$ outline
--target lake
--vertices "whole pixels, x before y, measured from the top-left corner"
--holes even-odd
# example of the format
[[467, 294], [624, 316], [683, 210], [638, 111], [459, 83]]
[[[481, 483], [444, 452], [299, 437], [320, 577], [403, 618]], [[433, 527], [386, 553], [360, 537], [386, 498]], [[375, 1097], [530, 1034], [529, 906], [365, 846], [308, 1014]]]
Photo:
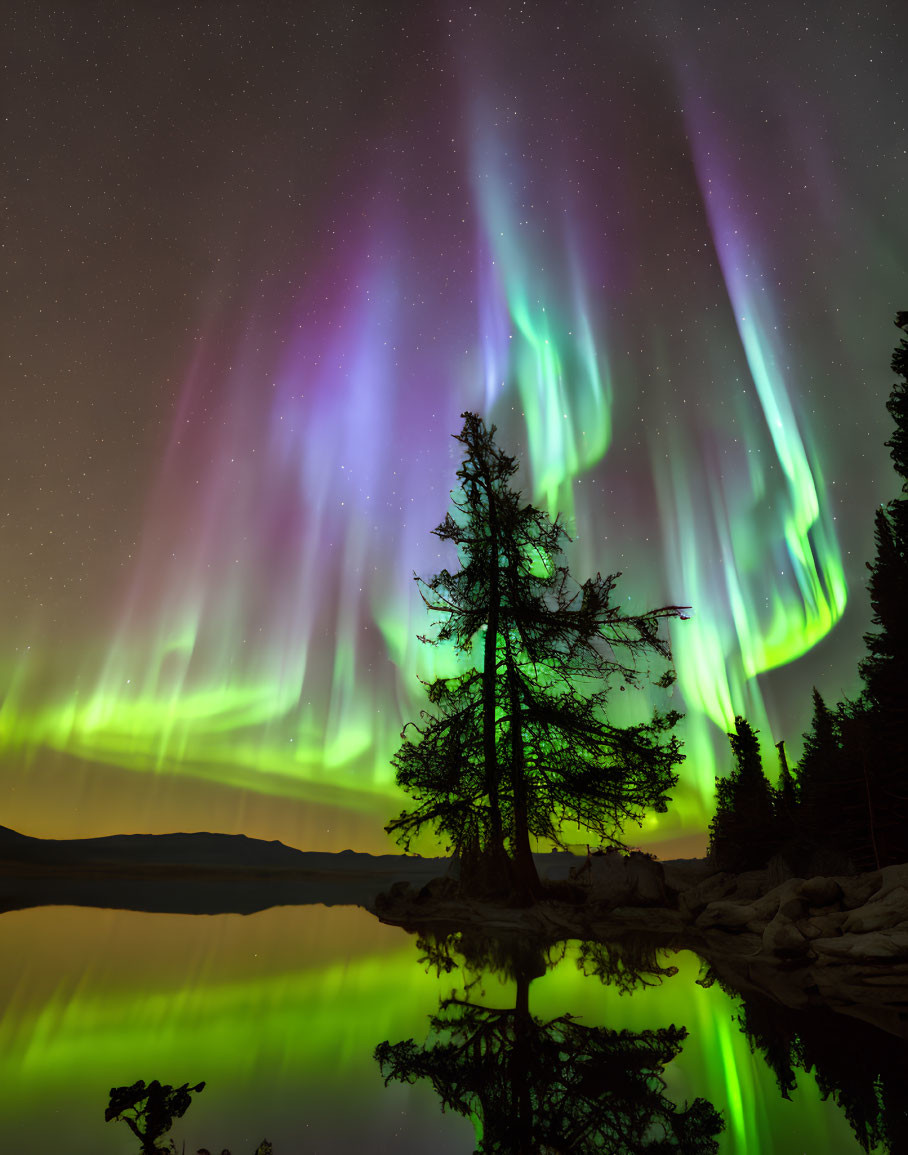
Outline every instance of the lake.
[[[476, 1142], [471, 1120], [442, 1110], [429, 1082], [385, 1084], [373, 1053], [382, 1040], [427, 1042], [428, 1018], [462, 981], [460, 971], [440, 975], [420, 962], [415, 938], [356, 907], [277, 907], [251, 915], [169, 915], [70, 907], [49, 907], [4, 913], [0, 919], [0, 1151], [28, 1155], [127, 1155], [140, 1147], [123, 1122], [104, 1122], [110, 1087], [144, 1081], [207, 1083], [170, 1133], [180, 1148], [251, 1155], [264, 1137], [273, 1142], [274, 1154], [390, 1152], [469, 1155]], [[571, 1013], [584, 1025], [642, 1032], [683, 1025], [690, 1032], [678, 1057], [664, 1067], [665, 1095], [679, 1106], [700, 1096], [713, 1104], [726, 1119], [719, 1150], [731, 1153], [843, 1153], [861, 1150], [842, 1111], [830, 1100], [823, 1102], [813, 1077], [800, 1072], [789, 1100], [783, 1097], [762, 1054], [753, 1052], [737, 1021], [737, 1001], [718, 987], [697, 985], [702, 964], [689, 952], [670, 957], [679, 973], [627, 995], [577, 968], [578, 944], [568, 944], [563, 959], [529, 986], [529, 1011], [543, 1023]], [[516, 985], [491, 973], [471, 989], [470, 1001], [503, 1008], [514, 1004]]]

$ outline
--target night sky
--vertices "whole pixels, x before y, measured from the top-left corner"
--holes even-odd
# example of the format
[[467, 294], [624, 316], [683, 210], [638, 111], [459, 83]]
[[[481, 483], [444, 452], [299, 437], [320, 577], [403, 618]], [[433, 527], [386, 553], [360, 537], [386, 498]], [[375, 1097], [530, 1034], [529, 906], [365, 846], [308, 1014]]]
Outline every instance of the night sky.
[[524, 493], [568, 524], [577, 576], [620, 570], [626, 605], [691, 604], [695, 616], [672, 629], [679, 683], [669, 704], [686, 710], [686, 760], [674, 807], [641, 840], [703, 836], [715, 772], [729, 768], [725, 731], [738, 711], [797, 759], [814, 683], [831, 703], [858, 690], [874, 506], [898, 490], [885, 446], [894, 312], [908, 307], [908, 215], [904, 7], [894, 2], [458, 4], [147, 3], [5, 4], [2, 106], [2, 388], [0, 541], [0, 821], [29, 833], [72, 836], [128, 830], [227, 829], [324, 849], [389, 849], [380, 824], [400, 808], [388, 759], [421, 703], [416, 674], [445, 669], [449, 657], [419, 650], [427, 622], [411, 577], [452, 562], [429, 532], [443, 518], [458, 459], [452, 436], [468, 407], [498, 424], [500, 443], [520, 455]]

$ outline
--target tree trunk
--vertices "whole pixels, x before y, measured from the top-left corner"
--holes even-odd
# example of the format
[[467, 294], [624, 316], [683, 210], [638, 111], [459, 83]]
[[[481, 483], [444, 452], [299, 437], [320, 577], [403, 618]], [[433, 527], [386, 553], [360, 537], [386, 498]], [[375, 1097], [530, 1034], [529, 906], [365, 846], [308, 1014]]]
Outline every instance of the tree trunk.
[[509, 703], [514, 824], [512, 854], [513, 865], [512, 878], [513, 897], [520, 904], [530, 905], [541, 896], [542, 887], [532, 852], [528, 829], [527, 786], [522, 728], [519, 683], [512, 652], [510, 637], [505, 642], [505, 654]]
[[534, 1150], [535, 1114], [533, 1107], [532, 1082], [530, 1075], [530, 1059], [535, 1033], [535, 1025], [529, 1012], [529, 994], [530, 978], [525, 974], [517, 974], [514, 1022], [514, 1040], [509, 1063], [509, 1071], [514, 1117], [511, 1128], [514, 1144], [513, 1151], [530, 1152]]
[[495, 873], [501, 871], [503, 884], [510, 881], [509, 863], [506, 851], [500, 804], [500, 776], [498, 767], [496, 738], [497, 676], [497, 643], [500, 625], [500, 607], [501, 595], [498, 562], [498, 526], [491, 484], [488, 478], [483, 478], [488, 508], [489, 542], [489, 598], [484, 649], [482, 685], [482, 717], [484, 776], [490, 816], [490, 838], [487, 850], [487, 861]]
[[503, 829], [500, 808], [496, 740], [496, 703], [497, 641], [500, 611], [499, 606], [500, 596], [496, 572], [490, 582], [489, 607], [484, 645], [484, 658], [482, 684], [483, 707], [482, 716], [484, 775], [490, 810], [493, 840], [503, 846]]

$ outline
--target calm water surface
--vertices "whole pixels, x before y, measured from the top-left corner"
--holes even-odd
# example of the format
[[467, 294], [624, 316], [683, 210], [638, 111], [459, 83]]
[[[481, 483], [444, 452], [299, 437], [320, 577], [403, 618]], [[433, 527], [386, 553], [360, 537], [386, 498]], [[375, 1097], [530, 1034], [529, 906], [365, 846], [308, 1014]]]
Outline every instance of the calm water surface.
[[[389, 1152], [469, 1155], [476, 1145], [470, 1120], [442, 1111], [429, 1084], [385, 1086], [372, 1052], [382, 1040], [428, 1040], [428, 1017], [459, 982], [459, 973], [439, 975], [420, 964], [416, 939], [354, 907], [279, 907], [249, 916], [164, 915], [64, 907], [12, 912], [0, 915], [0, 1151], [28, 1155], [129, 1155], [139, 1147], [123, 1123], [104, 1123], [109, 1088], [143, 1079], [175, 1084], [205, 1080], [207, 1085], [171, 1133], [181, 1147], [250, 1155], [264, 1136], [273, 1142], [275, 1154]], [[861, 1150], [844, 1116], [832, 1102], [823, 1102], [811, 1075], [798, 1074], [798, 1089], [784, 1100], [761, 1054], [754, 1054], [735, 1020], [736, 1002], [718, 988], [697, 986], [700, 961], [686, 953], [671, 959], [680, 971], [659, 985], [626, 995], [579, 971], [573, 945], [559, 964], [530, 985], [530, 1013], [545, 1021], [570, 1012], [588, 1025], [644, 1031], [676, 1024], [690, 1031], [681, 1053], [665, 1070], [666, 1095], [679, 1105], [700, 1096], [713, 1103], [726, 1119], [720, 1150], [731, 1153], [847, 1153]], [[490, 974], [471, 992], [472, 999], [494, 1006], [513, 1006], [514, 984]]]

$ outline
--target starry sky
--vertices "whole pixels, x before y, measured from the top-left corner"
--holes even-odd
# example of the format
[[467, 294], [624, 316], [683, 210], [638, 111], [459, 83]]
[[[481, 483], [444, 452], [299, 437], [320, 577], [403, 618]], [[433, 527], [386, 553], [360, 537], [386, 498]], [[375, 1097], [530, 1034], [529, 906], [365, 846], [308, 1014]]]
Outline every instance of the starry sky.
[[0, 786], [5, 824], [57, 837], [128, 830], [224, 829], [325, 849], [389, 849], [380, 825], [400, 807], [389, 762], [402, 724], [421, 708], [418, 677], [445, 670], [451, 656], [419, 650], [427, 624], [412, 578], [451, 562], [428, 531], [443, 518], [458, 461], [452, 435], [468, 407], [498, 424], [500, 443], [520, 456], [523, 492], [568, 524], [577, 576], [620, 570], [626, 605], [690, 604], [695, 614], [672, 630], [679, 679], [673, 698], [622, 704], [629, 718], [658, 702], [685, 710], [686, 759], [673, 808], [640, 836], [649, 846], [703, 840], [714, 773], [729, 768], [725, 733], [737, 711], [753, 719], [768, 752], [783, 737], [796, 759], [814, 685], [832, 702], [857, 691], [874, 507], [897, 492], [885, 443], [894, 311], [907, 307], [905, 24], [898, 3], [532, 3], [361, 5], [332, 3], [8, 3], [3, 55], [2, 326], [4, 419], [0, 427]]

